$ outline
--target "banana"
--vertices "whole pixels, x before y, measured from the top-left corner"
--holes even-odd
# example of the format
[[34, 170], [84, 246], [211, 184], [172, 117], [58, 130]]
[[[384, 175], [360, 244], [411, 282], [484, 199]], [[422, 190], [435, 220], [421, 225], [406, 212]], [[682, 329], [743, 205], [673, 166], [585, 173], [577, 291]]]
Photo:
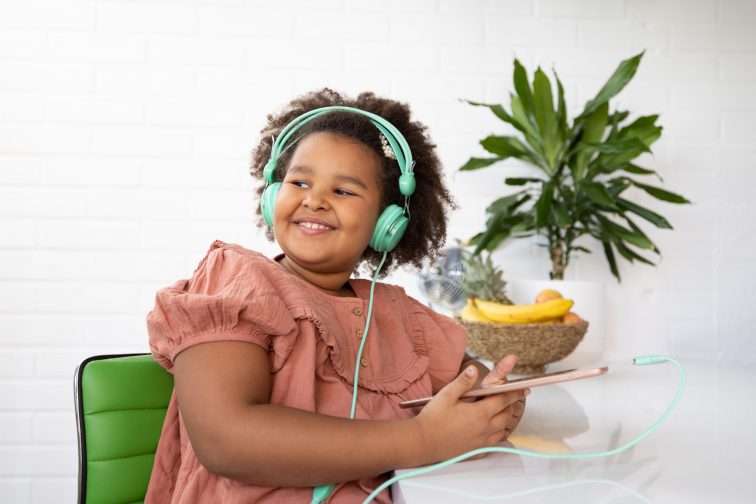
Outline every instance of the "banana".
[[460, 316], [462, 320], [469, 322], [493, 322], [493, 321], [483, 316], [480, 312], [474, 305], [471, 299], [469, 297], [466, 306], [462, 310]]
[[504, 323], [538, 323], [557, 318], [562, 316], [569, 311], [573, 304], [573, 300], [560, 298], [536, 304], [522, 305], [508, 305], [477, 299], [473, 302], [475, 307], [482, 316], [492, 321]]

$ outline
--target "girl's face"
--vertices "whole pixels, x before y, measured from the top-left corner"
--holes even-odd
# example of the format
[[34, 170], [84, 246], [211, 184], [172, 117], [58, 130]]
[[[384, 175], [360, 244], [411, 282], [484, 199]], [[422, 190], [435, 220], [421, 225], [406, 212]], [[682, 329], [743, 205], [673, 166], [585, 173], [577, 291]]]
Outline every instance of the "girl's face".
[[350, 275], [369, 243], [379, 212], [381, 201], [379, 178], [380, 161], [377, 155], [365, 145], [341, 135], [325, 132], [317, 132], [309, 135], [297, 143], [275, 204], [274, 217], [274, 229], [275, 237], [289, 261], [293, 261], [298, 267], [314, 273], [325, 274], [342, 273]]

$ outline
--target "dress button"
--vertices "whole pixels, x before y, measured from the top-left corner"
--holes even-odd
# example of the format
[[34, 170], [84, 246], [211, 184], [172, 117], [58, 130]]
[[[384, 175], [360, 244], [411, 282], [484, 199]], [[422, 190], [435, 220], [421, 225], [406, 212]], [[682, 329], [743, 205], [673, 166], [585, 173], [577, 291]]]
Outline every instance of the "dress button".
[[361, 316], [363, 312], [361, 308], [354, 308], [353, 310], [353, 314], [357, 316]]
[[366, 358], [362, 358], [360, 362], [363, 368], [368, 366], [368, 360]]
[[357, 329], [355, 333], [357, 338], [362, 338], [362, 337], [364, 333], [363, 329]]

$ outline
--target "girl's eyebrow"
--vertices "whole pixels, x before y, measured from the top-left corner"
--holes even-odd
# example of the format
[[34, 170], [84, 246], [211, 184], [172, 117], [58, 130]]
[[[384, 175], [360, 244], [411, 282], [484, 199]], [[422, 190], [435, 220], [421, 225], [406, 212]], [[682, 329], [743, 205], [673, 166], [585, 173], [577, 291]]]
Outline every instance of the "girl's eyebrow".
[[[368, 191], [367, 185], [361, 180], [355, 177], [347, 175], [337, 175], [336, 179], [340, 181], [340, 182], [351, 183]], [[296, 174], [313, 175], [313, 169], [305, 165], [296, 165], [289, 168], [288, 173]]]

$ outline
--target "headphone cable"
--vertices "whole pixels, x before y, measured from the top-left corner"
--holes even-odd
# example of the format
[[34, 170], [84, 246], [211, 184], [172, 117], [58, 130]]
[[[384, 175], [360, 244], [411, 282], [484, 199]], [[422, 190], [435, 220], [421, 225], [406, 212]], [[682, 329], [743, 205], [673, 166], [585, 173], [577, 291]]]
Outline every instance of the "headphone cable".
[[669, 416], [678, 403], [686, 387], [686, 376], [682, 365], [672, 357], [656, 355], [636, 357], [632, 363], [639, 366], [669, 362], [676, 366], [680, 379], [678, 388], [672, 400], [660, 417], [648, 428], [639, 435], [623, 445], [606, 451], [570, 454], [551, 454], [519, 449], [494, 446], [476, 449], [452, 458], [448, 460], [392, 477], [379, 486], [364, 500], [362, 504], [367, 504], [385, 489], [394, 483], [405, 479], [422, 475], [448, 466], [476, 455], [487, 453], [508, 453], [544, 459], [582, 459], [612, 456], [629, 448], [644, 439], [657, 429]]
[[[375, 287], [379, 273], [383, 266], [389, 253], [385, 251], [372, 279], [365, 327], [356, 358], [353, 385], [352, 401], [349, 419], [354, 419], [356, 412], [359, 375], [361, 363], [361, 358], [368, 334], [371, 321]], [[328, 484], [314, 487], [311, 504], [318, 504], [326, 499], [334, 489], [335, 484]]]

